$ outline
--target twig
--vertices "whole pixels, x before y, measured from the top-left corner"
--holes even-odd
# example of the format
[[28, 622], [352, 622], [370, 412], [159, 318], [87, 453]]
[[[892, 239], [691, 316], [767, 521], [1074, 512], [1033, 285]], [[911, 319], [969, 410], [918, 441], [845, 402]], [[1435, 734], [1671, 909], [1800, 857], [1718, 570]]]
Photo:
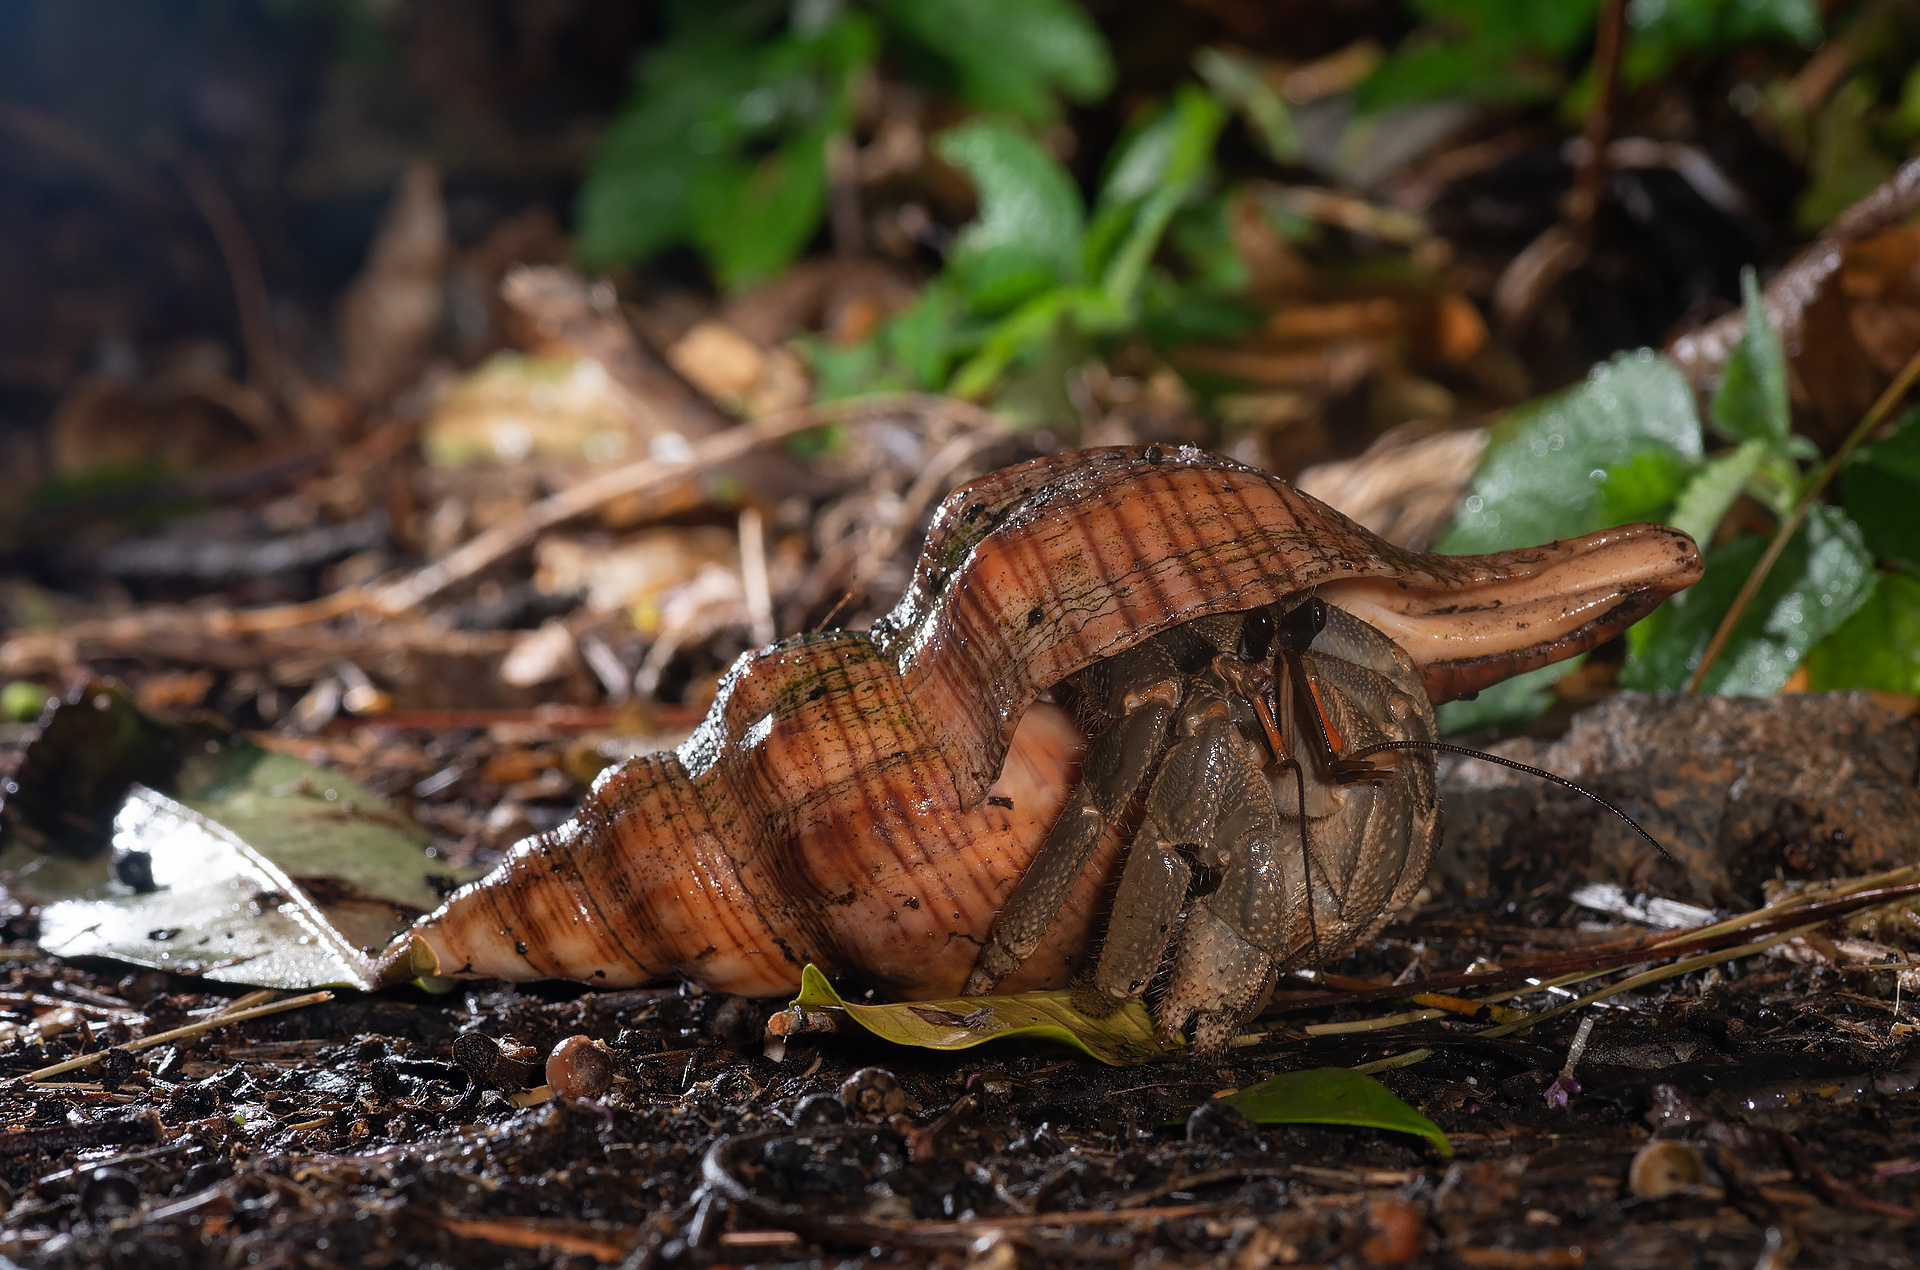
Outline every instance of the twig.
[[917, 524], [926, 507], [948, 490], [954, 472], [982, 451], [1004, 439], [1004, 433], [989, 415], [990, 426], [971, 430], [952, 440], [930, 459], [902, 496], [895, 512], [884, 525], [877, 525], [869, 531], [868, 541], [853, 570], [849, 584], [850, 590], [861, 591]]
[[135, 1052], [185, 1037], [194, 1036], [235, 1023], [333, 1000], [333, 993], [325, 990], [249, 1008], [226, 1011], [195, 1023], [60, 1062], [28, 1073], [19, 1080], [36, 1082], [101, 1062], [114, 1051]]
[[[1783, 343], [1791, 346], [1801, 335], [1808, 306], [1820, 295], [1844, 263], [1845, 246], [1898, 224], [1920, 205], [1920, 160], [1910, 160], [1892, 177], [1837, 217], [1815, 242], [1806, 247], [1768, 282], [1761, 297], [1768, 321]], [[1745, 332], [1745, 309], [1736, 309], [1674, 339], [1667, 351], [1698, 391], [1709, 389]]]
[[404, 613], [485, 569], [547, 530], [618, 499], [654, 493], [775, 441], [833, 423], [888, 413], [954, 411], [990, 420], [994, 417], [978, 406], [944, 397], [924, 394], [881, 394], [779, 412], [698, 441], [684, 458], [675, 461], [643, 460], [617, 468], [537, 502], [513, 519], [474, 538], [438, 562], [377, 592], [377, 607], [390, 614]]
[[1555, 285], [1588, 259], [1603, 176], [1623, 34], [1625, 0], [1606, 0], [1597, 21], [1591, 76], [1593, 93], [1583, 123], [1584, 148], [1572, 191], [1563, 202], [1561, 218], [1531, 242], [1511, 260], [1495, 284], [1494, 306], [1504, 326], [1513, 330], [1529, 319]]
[[1567, 222], [1584, 243], [1589, 243], [1606, 163], [1609, 136], [1611, 132], [1625, 22], [1625, 0], [1606, 0], [1597, 21], [1592, 68], [1592, 98], [1584, 118], [1582, 133], [1585, 150], [1566, 209]]
[[270, 298], [259, 259], [240, 215], [214, 173], [197, 155], [182, 147], [174, 147], [169, 155], [187, 195], [208, 226], [225, 263], [234, 294], [251, 381], [269, 397], [276, 399], [284, 385], [284, 366], [274, 337]]
[[1573, 1011], [1630, 990], [1757, 953], [1816, 929], [1820, 923], [1816, 922], [1772, 935], [1767, 938], [1716, 952], [1687, 958], [1627, 978], [1555, 1008], [1529, 1016], [1523, 1020], [1490, 1028], [1477, 1034], [1481, 1039], [1491, 1039], [1522, 1032]]
[[494, 1244], [531, 1250], [549, 1249], [568, 1255], [585, 1255], [602, 1262], [617, 1261], [625, 1257], [637, 1240], [637, 1233], [631, 1226], [617, 1232], [623, 1241], [618, 1243], [511, 1220], [469, 1220], [442, 1218], [442, 1227], [457, 1237], [481, 1240]]
[[739, 554], [745, 604], [750, 618], [750, 640], [756, 648], [773, 642], [777, 634], [771, 596], [771, 588], [767, 564], [764, 519], [757, 507], [748, 506], [740, 512], [738, 523]]
[[1494, 1001], [1605, 974], [1624, 966], [1699, 951], [1728, 936], [1762, 936], [1814, 920], [1824, 921], [1920, 894], [1920, 865], [1906, 867], [1833, 884], [1811, 899], [1807, 893], [1714, 924], [1597, 946], [1580, 956], [1529, 961], [1499, 970], [1436, 975], [1402, 984], [1309, 996], [1270, 1006], [1265, 1014], [1272, 1015], [1380, 1000], [1404, 1000], [1423, 992], [1455, 992], [1520, 983], [1529, 985], [1510, 993], [1484, 999]]
[[1733, 635], [1733, 631], [1821, 493], [1858, 448], [1872, 434], [1920, 377], [1920, 351], [1915, 352], [1802, 494], [1786, 518], [1778, 526], [1762, 557], [1753, 567], [1684, 686], [1687, 693], [1699, 692], [1707, 675]]

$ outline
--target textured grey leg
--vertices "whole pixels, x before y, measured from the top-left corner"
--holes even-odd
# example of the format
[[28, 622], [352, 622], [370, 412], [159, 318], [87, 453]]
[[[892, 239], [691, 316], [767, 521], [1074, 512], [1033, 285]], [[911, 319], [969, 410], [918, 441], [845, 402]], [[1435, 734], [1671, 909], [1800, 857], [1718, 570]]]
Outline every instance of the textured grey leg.
[[1174, 703], [1165, 697], [1143, 704], [1104, 732], [1089, 751], [1080, 783], [996, 921], [991, 939], [965, 989], [967, 995], [984, 994], [1019, 967], [1039, 946], [1109, 824], [1123, 811], [1161, 750]]
[[1150, 792], [1142, 827], [1132, 847], [1114, 901], [1107, 934], [1093, 978], [1093, 996], [1097, 1003], [1113, 1006], [1140, 995], [1155, 976], [1179, 925], [1193, 871], [1175, 847], [1211, 841], [1232, 762], [1232, 728], [1224, 703], [1217, 694], [1194, 693], [1182, 714], [1181, 729], [1186, 735], [1170, 749]]

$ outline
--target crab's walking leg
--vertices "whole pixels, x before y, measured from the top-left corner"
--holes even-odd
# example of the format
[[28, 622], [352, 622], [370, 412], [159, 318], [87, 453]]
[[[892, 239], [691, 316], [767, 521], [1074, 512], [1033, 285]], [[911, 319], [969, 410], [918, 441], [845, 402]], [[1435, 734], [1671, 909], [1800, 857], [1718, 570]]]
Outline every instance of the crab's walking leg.
[[1227, 703], [1217, 687], [1195, 682], [1183, 701], [1177, 726], [1179, 738], [1168, 751], [1148, 795], [1142, 826], [1133, 844], [1115, 896], [1105, 942], [1093, 976], [1091, 1005], [1111, 1008], [1140, 995], [1155, 976], [1178, 929], [1193, 874], [1187, 858], [1193, 848], [1213, 841], [1227, 786], [1236, 774], [1235, 733]]
[[1218, 1052], [1272, 989], [1282, 957], [1275, 956], [1309, 876], [1302, 856], [1281, 839], [1272, 785], [1262, 770], [1259, 753], [1243, 753], [1229, 781], [1214, 841], [1200, 852], [1200, 859], [1220, 869], [1219, 888], [1195, 900], [1184, 923], [1165, 995], [1156, 1014], [1156, 1030], [1169, 1043], [1193, 1023], [1193, 1046], [1199, 1054]]
[[1016, 969], [1037, 949], [1110, 823], [1123, 812], [1161, 752], [1181, 691], [1177, 668], [1158, 644], [1148, 644], [1117, 657], [1105, 676], [1109, 710], [1120, 717], [1095, 740], [1085, 759], [1079, 784], [995, 922], [990, 940], [964, 990], [967, 995], [985, 994]]

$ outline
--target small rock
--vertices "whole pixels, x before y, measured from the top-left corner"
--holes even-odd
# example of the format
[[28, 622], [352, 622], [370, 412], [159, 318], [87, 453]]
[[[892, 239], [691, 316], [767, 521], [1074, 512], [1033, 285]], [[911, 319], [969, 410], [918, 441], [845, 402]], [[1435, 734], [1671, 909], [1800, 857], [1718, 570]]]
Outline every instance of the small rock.
[[606, 1094], [612, 1085], [616, 1068], [614, 1056], [605, 1045], [583, 1034], [575, 1034], [556, 1044], [545, 1064], [545, 1079], [564, 1098], [597, 1099]]
[[724, 1044], [743, 1044], [758, 1040], [762, 1034], [761, 1008], [752, 1000], [738, 996], [727, 996], [713, 1013], [708, 1029], [713, 1040]]
[[[1816, 862], [1820, 873], [1863, 874], [1908, 863], [1920, 800], [1912, 775], [1920, 762], [1920, 722], [1898, 716], [1862, 693], [1805, 693], [1756, 698], [1621, 692], [1576, 716], [1563, 739], [1547, 742], [1518, 739], [1490, 747], [1497, 753], [1579, 782], [1620, 806], [1682, 862], [1669, 881], [1701, 904], [1749, 906], [1777, 867], [1792, 876]], [[1619, 822], [1571, 792], [1510, 770], [1468, 760], [1448, 761], [1441, 772], [1448, 831], [1434, 862], [1433, 887], [1470, 898], [1486, 896], [1491, 863], [1535, 857], [1594, 880], [1644, 886], [1653, 849]]]
[[1628, 1184], [1632, 1194], [1639, 1199], [1656, 1199], [1677, 1193], [1690, 1191], [1708, 1183], [1706, 1167], [1697, 1148], [1690, 1143], [1676, 1140], [1656, 1140], [1645, 1145], [1635, 1156], [1629, 1169]]
[[1428, 1240], [1426, 1223], [1419, 1209], [1406, 1201], [1392, 1196], [1376, 1196], [1368, 1201], [1367, 1221], [1370, 1232], [1360, 1248], [1361, 1254], [1370, 1264], [1389, 1266], [1403, 1265], [1413, 1261], [1426, 1251]]
[[892, 1072], [875, 1067], [867, 1067], [857, 1071], [847, 1078], [838, 1091], [840, 1100], [855, 1119], [882, 1120], [905, 1110], [906, 1096]]
[[803, 1128], [844, 1123], [847, 1119], [847, 1108], [836, 1095], [818, 1092], [801, 1097], [795, 1105], [791, 1117], [791, 1124], [796, 1128]]
[[130, 1173], [120, 1169], [104, 1168], [93, 1171], [80, 1192], [80, 1207], [89, 1219], [96, 1221], [105, 1220], [131, 1212], [139, 1207], [143, 1191], [138, 1180]]
[[1196, 1106], [1186, 1121], [1187, 1141], [1213, 1148], [1224, 1153], [1241, 1153], [1260, 1150], [1261, 1138], [1258, 1128], [1237, 1108], [1222, 1100], [1214, 1099]]
[[468, 1033], [457, 1038], [453, 1047], [453, 1060], [477, 1083], [512, 1092], [530, 1087], [539, 1068], [534, 1060], [538, 1057], [537, 1051], [530, 1047], [509, 1042], [505, 1045], [481, 1033]]

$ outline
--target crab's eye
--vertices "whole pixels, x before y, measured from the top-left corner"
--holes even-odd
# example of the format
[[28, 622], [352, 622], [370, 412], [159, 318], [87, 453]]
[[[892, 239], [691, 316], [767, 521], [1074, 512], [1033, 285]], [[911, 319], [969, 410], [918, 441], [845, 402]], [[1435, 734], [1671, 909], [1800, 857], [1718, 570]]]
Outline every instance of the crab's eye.
[[1269, 610], [1262, 608], [1246, 613], [1237, 653], [1241, 659], [1251, 662], [1259, 662], [1265, 660], [1275, 634], [1275, 622]]
[[1316, 596], [1311, 596], [1280, 619], [1277, 634], [1282, 647], [1294, 652], [1304, 652], [1311, 644], [1313, 640], [1325, 627], [1327, 618], [1325, 601]]

